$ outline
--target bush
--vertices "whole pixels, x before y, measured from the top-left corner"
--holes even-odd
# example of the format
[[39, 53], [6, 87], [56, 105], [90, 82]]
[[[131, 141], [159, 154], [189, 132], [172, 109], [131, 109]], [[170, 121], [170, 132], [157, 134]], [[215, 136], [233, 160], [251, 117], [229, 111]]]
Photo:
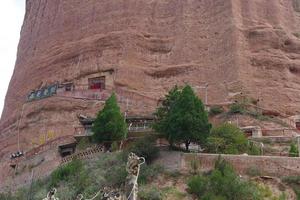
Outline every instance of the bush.
[[212, 129], [210, 136], [207, 140], [207, 141], [206, 145], [210, 153], [216, 153], [233, 154], [246, 153], [248, 149], [248, 143], [246, 138], [244, 134], [239, 128], [234, 125], [227, 123], [225, 123], [221, 125]]
[[161, 200], [163, 199], [161, 191], [158, 188], [154, 187], [149, 187], [151, 188], [142, 187], [139, 192], [138, 195], [141, 200]]
[[164, 171], [163, 167], [159, 165], [150, 165], [144, 164], [143, 166], [142, 164], [140, 171], [140, 175], [138, 181], [139, 184], [146, 184], [146, 183], [151, 181], [152, 180]]
[[194, 176], [189, 180], [188, 185], [188, 191], [193, 194], [200, 198], [205, 199], [228, 199], [233, 200], [248, 199], [255, 200], [262, 199], [258, 189], [255, 185], [250, 182], [243, 180], [236, 175], [231, 165], [230, 165], [224, 160], [219, 158], [215, 164], [215, 169], [209, 174], [205, 176], [200, 175]]
[[300, 200], [300, 176], [286, 176], [288, 177], [284, 177], [283, 176], [282, 181], [292, 187], [297, 196], [297, 200]]
[[148, 164], [150, 163], [159, 156], [159, 149], [155, 145], [156, 138], [154, 137], [149, 136], [135, 142], [128, 150], [129, 151], [134, 153], [139, 156], [144, 157], [146, 161]]
[[230, 108], [229, 114], [244, 114], [246, 111], [246, 107], [244, 103], [235, 103], [231, 105]]
[[220, 106], [212, 106], [209, 111], [209, 115], [212, 116], [214, 116], [220, 114], [224, 112], [224, 109]]
[[104, 177], [105, 177], [107, 186], [111, 186], [118, 187], [125, 183], [126, 178], [127, 174], [126, 169], [126, 163], [119, 163], [115, 165], [111, 165], [108, 169]]
[[194, 176], [188, 180], [188, 191], [193, 194], [194, 194], [199, 197], [202, 197], [200, 196], [204, 195], [208, 188], [208, 181], [206, 177], [199, 175], [195, 175], [197, 176]]
[[291, 157], [299, 157], [299, 152], [298, 147], [294, 144], [296, 143], [292, 143], [290, 146], [289, 155]]
[[248, 142], [248, 147], [247, 154], [252, 155], [260, 155], [262, 154], [261, 149], [261, 148], [256, 145], [251, 141]]
[[52, 172], [50, 179], [50, 187], [55, 187], [57, 186], [59, 182], [68, 180], [73, 176], [74, 176], [82, 171], [83, 167], [83, 165], [81, 161], [79, 160], [73, 160], [73, 161], [59, 168]]
[[288, 184], [296, 184], [300, 185], [300, 176], [286, 176], [288, 177], [284, 177], [283, 176], [282, 181]]
[[119, 149], [119, 145], [117, 141], [114, 141], [111, 145], [112, 152], [113, 151], [118, 151]]

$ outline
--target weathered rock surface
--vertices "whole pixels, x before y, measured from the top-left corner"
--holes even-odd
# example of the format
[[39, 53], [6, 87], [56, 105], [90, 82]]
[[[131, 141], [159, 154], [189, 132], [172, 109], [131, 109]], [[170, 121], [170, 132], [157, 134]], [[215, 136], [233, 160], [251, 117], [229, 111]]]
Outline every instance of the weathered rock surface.
[[[290, 115], [299, 113], [300, 97], [300, 0], [214, 0], [100, 0], [26, 0], [26, 13], [22, 29], [15, 69], [8, 90], [0, 124], [1, 135], [0, 140], [0, 177], [8, 173], [7, 164], [9, 154], [17, 150], [18, 134], [21, 149], [27, 151], [45, 142], [44, 138], [50, 133], [54, 137], [72, 135], [78, 123], [77, 114], [94, 115], [101, 107], [102, 101], [68, 98], [56, 96], [26, 103], [26, 98], [30, 91], [56, 82], [75, 81], [75, 88], [85, 89], [89, 75], [103, 71], [113, 69], [111, 90], [115, 89], [119, 93], [122, 109], [128, 109], [131, 115], [146, 115], [152, 112], [158, 99], [169, 89], [176, 84], [188, 83], [194, 86], [197, 92], [204, 100], [205, 92], [201, 87], [208, 82], [208, 103], [218, 103], [230, 101], [233, 94], [241, 93], [255, 99], [259, 99], [259, 105], [268, 109], [282, 112]], [[76, 81], [85, 83], [77, 86]], [[122, 101], [122, 96], [130, 101]]]

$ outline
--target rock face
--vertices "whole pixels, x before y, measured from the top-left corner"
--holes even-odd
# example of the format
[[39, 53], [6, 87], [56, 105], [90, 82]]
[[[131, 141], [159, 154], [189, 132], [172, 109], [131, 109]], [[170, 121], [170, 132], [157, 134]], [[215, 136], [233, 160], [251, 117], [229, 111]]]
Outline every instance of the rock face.
[[[0, 140], [0, 175], [6, 171], [9, 154], [18, 150], [17, 140], [22, 150], [27, 151], [44, 143], [49, 139], [74, 134], [74, 128], [79, 124], [77, 116], [81, 114], [93, 116], [101, 107], [105, 99], [113, 90], [117, 93], [122, 109], [133, 115], [148, 115], [152, 113], [159, 99], [174, 85], [188, 83], [194, 86], [197, 93], [204, 99], [205, 95], [204, 85], [208, 83], [207, 104], [231, 102], [233, 95], [242, 93], [250, 98], [259, 99], [259, 105], [270, 110], [275, 110], [290, 115], [299, 113], [300, 95], [300, 0], [294, 0], [184, 0], [26, 0], [26, 13], [22, 29], [15, 69], [8, 90], [0, 124], [1, 135]], [[61, 83], [72, 82], [75, 90], [70, 92], [59, 90], [51, 97], [27, 102], [27, 97], [30, 92], [55, 83]], [[89, 78], [105, 76], [106, 91], [88, 91]]]

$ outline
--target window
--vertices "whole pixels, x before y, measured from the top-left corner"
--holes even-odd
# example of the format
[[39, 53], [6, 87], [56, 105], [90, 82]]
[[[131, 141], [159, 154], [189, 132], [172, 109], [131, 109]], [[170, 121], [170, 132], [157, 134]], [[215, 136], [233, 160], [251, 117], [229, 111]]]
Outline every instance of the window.
[[300, 129], [300, 122], [296, 122], [296, 127], [299, 131]]
[[68, 83], [70, 84], [66, 84], [65, 87], [65, 91], [72, 91], [73, 85], [72, 83]]
[[38, 98], [41, 98], [42, 96], [42, 91], [40, 89], [36, 94], [37, 99]]
[[253, 135], [253, 130], [249, 129], [248, 129], [244, 131], [246, 137], [252, 137]]
[[88, 79], [89, 85], [89, 89], [97, 89], [104, 90], [105, 88], [105, 77], [103, 76], [101, 77], [92, 78]]
[[35, 99], [35, 92], [31, 92], [29, 96], [28, 97], [29, 102], [30, 101]]

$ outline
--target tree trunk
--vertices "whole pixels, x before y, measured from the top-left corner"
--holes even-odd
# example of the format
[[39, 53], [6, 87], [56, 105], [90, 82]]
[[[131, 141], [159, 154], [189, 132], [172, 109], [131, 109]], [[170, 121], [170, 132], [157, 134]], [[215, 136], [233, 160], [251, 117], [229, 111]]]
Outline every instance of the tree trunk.
[[186, 151], [190, 151], [189, 150], [190, 141], [185, 141]]
[[174, 148], [173, 149], [174, 145], [172, 142], [169, 142], [169, 146], [170, 150], [173, 150]]

